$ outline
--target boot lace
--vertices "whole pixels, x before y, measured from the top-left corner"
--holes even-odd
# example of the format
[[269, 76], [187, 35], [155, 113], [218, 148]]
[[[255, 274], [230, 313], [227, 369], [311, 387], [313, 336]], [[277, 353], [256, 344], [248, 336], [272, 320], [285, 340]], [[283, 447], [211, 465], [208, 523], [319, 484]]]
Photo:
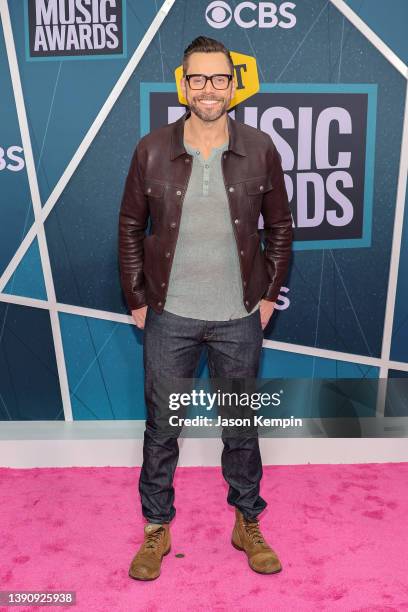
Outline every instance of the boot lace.
[[243, 524], [246, 531], [251, 540], [255, 544], [260, 543], [261, 545], [265, 543], [259, 527], [259, 521], [255, 521], [253, 522], [244, 520]]
[[164, 532], [164, 528], [160, 527], [159, 529], [153, 532], [146, 534], [146, 536], [144, 544], [144, 548], [147, 549], [155, 549], [157, 550], [159, 542]]

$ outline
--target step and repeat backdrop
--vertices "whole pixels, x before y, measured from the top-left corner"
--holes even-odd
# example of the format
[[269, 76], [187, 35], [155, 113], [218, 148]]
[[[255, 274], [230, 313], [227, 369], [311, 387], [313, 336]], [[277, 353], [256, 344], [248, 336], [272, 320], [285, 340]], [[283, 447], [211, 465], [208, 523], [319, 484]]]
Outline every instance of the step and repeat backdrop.
[[[143, 360], [143, 332], [131, 323], [119, 282], [117, 233], [120, 202], [132, 154], [141, 135], [175, 120], [186, 111], [178, 95], [175, 76], [185, 48], [196, 36], [205, 35], [221, 40], [233, 53], [239, 99], [230, 116], [269, 133], [281, 155], [293, 220], [295, 238], [291, 267], [266, 330], [259, 376], [263, 378], [324, 379], [355, 379], [354, 395], [326, 407], [326, 416], [408, 417], [408, 401], [402, 392], [398, 401], [387, 401], [392, 381], [408, 378], [408, 208], [405, 204], [408, 136], [404, 131], [408, 55], [402, 25], [408, 19], [408, 6], [396, 1], [392, 16], [380, 0], [371, 0], [369, 12], [361, 2], [315, 0], [262, 2], [178, 0], [140, 2], [136, 0], [95, 0], [91, 3], [68, 0], [0, 0], [0, 420], [63, 420], [144, 419]], [[314, 405], [298, 396], [295, 412], [303, 417], [318, 416]], [[208, 377], [204, 351], [198, 375]]]

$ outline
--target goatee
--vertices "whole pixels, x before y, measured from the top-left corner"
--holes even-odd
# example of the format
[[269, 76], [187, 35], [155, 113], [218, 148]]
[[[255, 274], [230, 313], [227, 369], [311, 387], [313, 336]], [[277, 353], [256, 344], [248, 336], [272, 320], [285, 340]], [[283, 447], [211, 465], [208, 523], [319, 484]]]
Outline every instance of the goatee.
[[219, 100], [215, 98], [210, 97], [206, 98], [202, 97], [203, 100], [216, 100], [217, 102], [221, 102], [221, 104], [216, 104], [214, 109], [210, 108], [206, 110], [200, 105], [199, 100], [201, 98], [195, 98], [189, 103], [189, 107], [192, 112], [203, 121], [214, 121], [218, 119], [227, 112], [231, 100]]

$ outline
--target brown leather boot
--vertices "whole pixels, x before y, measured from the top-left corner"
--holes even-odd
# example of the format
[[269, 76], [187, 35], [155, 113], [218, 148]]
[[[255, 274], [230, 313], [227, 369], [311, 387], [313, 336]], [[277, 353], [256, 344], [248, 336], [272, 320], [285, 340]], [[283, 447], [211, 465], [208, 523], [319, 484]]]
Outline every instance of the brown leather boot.
[[129, 576], [135, 579], [142, 580], [152, 580], [157, 578], [160, 574], [161, 564], [163, 556], [170, 552], [171, 542], [169, 523], [158, 524], [148, 523], [144, 528], [144, 541], [131, 563], [129, 571]]
[[250, 567], [256, 572], [264, 574], [269, 574], [281, 571], [282, 567], [277, 555], [273, 549], [267, 544], [260, 530], [258, 520], [253, 522], [246, 520], [238, 508], [235, 508], [236, 519], [232, 534], [232, 544], [236, 549], [244, 551], [247, 555]]

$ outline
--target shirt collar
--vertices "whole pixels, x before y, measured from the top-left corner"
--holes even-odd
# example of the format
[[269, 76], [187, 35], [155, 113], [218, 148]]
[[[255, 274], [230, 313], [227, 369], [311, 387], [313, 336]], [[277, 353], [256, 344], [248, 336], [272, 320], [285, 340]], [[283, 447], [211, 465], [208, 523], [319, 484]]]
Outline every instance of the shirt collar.
[[[184, 137], [184, 123], [191, 115], [190, 109], [187, 109], [186, 113], [181, 116], [178, 120], [172, 123], [171, 148], [170, 159], [173, 160], [179, 156], [187, 153], [183, 143]], [[229, 136], [228, 150], [242, 156], [246, 156], [246, 151], [243, 139], [235, 120], [231, 119], [227, 112], [227, 121]]]

